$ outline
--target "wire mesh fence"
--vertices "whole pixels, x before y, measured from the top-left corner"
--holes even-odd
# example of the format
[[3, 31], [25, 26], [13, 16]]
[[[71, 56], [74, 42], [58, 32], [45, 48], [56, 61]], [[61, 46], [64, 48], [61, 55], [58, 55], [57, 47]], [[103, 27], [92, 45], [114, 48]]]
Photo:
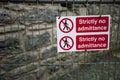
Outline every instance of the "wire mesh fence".
[[[120, 80], [120, 33], [120, 1], [118, 0], [63, 0], [12, 0], [6, 1], [8, 0], [4, 0], [0, 2], [0, 80]], [[57, 50], [56, 21], [56, 16], [80, 16], [83, 15], [110, 15], [111, 17], [110, 28], [110, 49], [106, 51], [90, 51], [74, 52], [70, 52], [58, 53]]]

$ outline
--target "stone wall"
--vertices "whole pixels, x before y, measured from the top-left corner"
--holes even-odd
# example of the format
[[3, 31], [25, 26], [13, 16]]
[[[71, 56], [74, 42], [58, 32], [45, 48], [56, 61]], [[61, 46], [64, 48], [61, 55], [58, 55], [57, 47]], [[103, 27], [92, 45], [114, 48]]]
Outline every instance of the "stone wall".
[[[0, 3], [0, 80], [48, 80], [53, 77], [55, 76], [59, 76], [65, 73], [70, 71], [79, 66], [79, 65], [73, 63], [82, 63], [92, 61], [97, 55], [106, 53], [116, 50], [120, 50], [120, 22], [119, 24], [120, 18], [120, 5], [118, 4], [68, 4], [67, 8], [66, 6], [63, 2], [63, 4], [38, 4], [22, 3], [18, 4], [8, 3]], [[86, 52], [86, 54], [83, 53], [85, 52], [81, 52], [61, 53], [63, 54], [57, 53], [56, 38], [56, 16], [69, 16], [90, 15], [111, 15], [110, 36], [110, 50], [108, 51], [90, 52]], [[86, 57], [85, 59], [84, 61], [84, 57]]]

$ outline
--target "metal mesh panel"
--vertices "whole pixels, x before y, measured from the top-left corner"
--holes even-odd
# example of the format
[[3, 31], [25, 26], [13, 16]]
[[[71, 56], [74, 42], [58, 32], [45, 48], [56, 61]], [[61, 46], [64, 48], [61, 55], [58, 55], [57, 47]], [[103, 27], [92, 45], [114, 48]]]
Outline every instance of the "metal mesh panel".
[[[120, 1], [118, 0], [8, 0], [10, 1], [5, 0], [1, 0], [0, 5], [0, 80], [120, 80], [120, 33]], [[105, 15], [108, 14], [111, 16], [110, 29], [110, 50], [106, 51], [95, 51], [87, 52], [89, 51], [62, 53], [57, 53], [57, 49], [56, 42], [57, 44], [56, 29], [56, 16], [70, 16], [93, 15]]]

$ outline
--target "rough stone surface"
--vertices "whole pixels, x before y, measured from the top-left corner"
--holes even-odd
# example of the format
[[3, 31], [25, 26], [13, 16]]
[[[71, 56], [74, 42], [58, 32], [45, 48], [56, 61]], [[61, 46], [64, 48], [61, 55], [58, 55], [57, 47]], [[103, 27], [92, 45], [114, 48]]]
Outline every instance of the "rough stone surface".
[[63, 68], [69, 68], [73, 63], [73, 61], [69, 60], [65, 61], [63, 64]]
[[42, 79], [42, 78], [45, 73], [45, 69], [40, 69], [35, 73], [36, 79]]
[[58, 14], [58, 12], [54, 10], [50, 9], [44, 9], [34, 8], [30, 10], [28, 11], [30, 12], [24, 13], [26, 14], [20, 17], [20, 22], [24, 24], [25, 22], [25, 24], [28, 23], [28, 24], [35, 23], [46, 22], [51, 23], [49, 22], [54, 22], [55, 20], [55, 18]]
[[25, 41], [25, 46], [26, 50], [31, 50], [32, 49], [33, 50], [38, 47], [42, 47], [48, 45], [50, 42], [50, 34], [47, 32], [44, 33], [40, 35], [35, 36], [35, 37], [31, 35], [32, 36], [29, 36], [25, 37], [24, 43]]
[[[118, 64], [116, 64], [116, 66], [113, 64], [109, 64], [109, 62], [113, 61], [111, 62], [118, 61], [119, 63], [120, 59], [120, 58], [115, 57], [111, 55], [107, 56], [109, 55], [103, 55], [105, 56], [100, 56], [102, 57], [98, 58], [94, 61], [97, 63], [93, 65], [92, 64], [84, 65], [82, 66], [85, 66], [81, 69], [80, 67], [70, 72], [66, 73], [63, 75], [59, 77], [52, 78], [49, 80], [62, 80], [60, 79], [65, 80], [78, 80], [76, 79], [85, 80], [97, 80], [95, 79], [101, 80], [105, 80], [109, 79], [110, 80], [115, 80], [113, 79], [119, 80], [120, 78], [120, 73], [118, 72], [120, 72], [119, 68], [120, 70], [120, 65]], [[100, 62], [108, 62], [108, 64], [103, 64], [105, 63], [101, 64], [96, 64], [99, 63]], [[116, 70], [114, 69], [115, 67], [116, 69]]]
[[50, 48], [51, 49], [45, 50], [42, 54], [42, 58], [47, 58], [57, 55], [57, 47], [54, 46]]
[[79, 14], [82, 15], [87, 15], [87, 9], [85, 8], [80, 8], [79, 10]]
[[20, 78], [14, 80], [27, 80], [25, 79], [30, 80], [37, 80], [35, 76], [31, 74], [30, 75], [24, 76]]
[[7, 25], [9, 26], [0, 27], [0, 34], [11, 33], [17, 32], [17, 33], [24, 30], [25, 28], [25, 26], [23, 25], [17, 26], [19, 25]]
[[26, 9], [22, 7], [21, 6], [16, 4], [9, 3], [5, 6], [4, 7], [5, 9], [15, 11], [26, 11]]
[[[93, 4], [94, 5], [91, 5], [87, 8], [89, 8], [89, 14], [96, 15], [101, 13], [99, 9], [100, 9], [98, 6]], [[102, 9], [102, 8], [101, 7], [101, 9]]]
[[12, 54], [17, 53], [21, 53], [22, 51], [22, 50], [19, 45], [20, 45], [19, 39], [10, 37], [5, 40], [0, 41], [0, 55]]
[[[26, 64], [33, 62], [35, 62], [33, 61], [37, 59], [37, 56], [33, 55], [32, 55], [28, 53], [29, 54], [23, 54], [19, 56], [12, 58], [12, 60], [10, 59], [7, 60], [2, 62], [1, 65], [2, 63], [1, 68], [4, 69], [5, 71], [9, 71], [18, 67], [23, 66]], [[16, 64], [18, 65], [15, 65]]]
[[50, 73], [58, 71], [60, 68], [60, 62], [55, 62], [53, 65], [49, 66], [48, 65], [48, 70]]
[[[118, 65], [114, 65], [114, 67], [109, 64], [110, 65], [97, 66], [96, 64], [93, 66], [94, 65], [85, 64], [83, 68], [83, 64], [89, 62], [90, 64], [92, 63], [97, 63], [102, 62], [101, 60], [107, 59], [103, 62], [109, 62], [107, 61], [112, 60], [114, 64], [116, 60], [117, 61], [119, 62], [120, 56], [119, 54], [120, 50], [120, 30], [119, 26], [120, 18], [120, 5], [118, 4], [95, 4], [97, 3], [89, 4], [73, 4], [69, 3], [68, 6], [64, 3], [61, 4], [57, 3], [52, 3], [54, 4], [48, 3], [44, 4], [38, 3], [5, 3], [0, 3], [0, 80], [80, 80], [78, 79], [85, 80], [108, 80], [108, 72], [109, 74], [109, 80], [113, 80], [116, 76], [116, 80], [120, 80], [119, 75], [120, 71], [118, 67], [120, 67]], [[104, 51], [100, 51], [88, 52], [87, 51], [85, 55], [84, 52], [70, 52], [58, 53], [57, 50], [57, 36], [56, 17], [57, 15], [62, 16], [72, 16], [93, 15], [101, 15], [99, 14], [103, 15], [107, 15], [106, 14], [111, 16], [110, 31], [110, 50]], [[102, 54], [107, 54], [106, 53], [112, 54], [113, 55], [117, 55], [114, 58], [108, 55], [106, 56]], [[112, 74], [113, 74], [117, 75], [113, 78]], [[100, 76], [104, 76], [105, 75], [104, 79], [100, 79], [103, 78]], [[102, 55], [102, 58], [98, 58]], [[116, 69], [116, 72], [112, 71]], [[106, 70], [110, 70], [109, 72]], [[100, 70], [104, 70], [103, 72]], [[86, 76], [85, 78], [82, 76]], [[104, 75], [101, 74], [103, 73]]]
[[8, 12], [10, 11], [0, 9], [0, 24], [11, 24], [15, 22], [15, 17], [12, 12]]
[[30, 64], [29, 64], [25, 66], [19, 67], [22, 69], [17, 68], [13, 70], [10, 71], [3, 76], [5, 77], [9, 77], [15, 79], [16, 78], [23, 77], [25, 72], [26, 73], [27, 73], [31, 71], [36, 69], [37, 68], [37, 64], [32, 63]]

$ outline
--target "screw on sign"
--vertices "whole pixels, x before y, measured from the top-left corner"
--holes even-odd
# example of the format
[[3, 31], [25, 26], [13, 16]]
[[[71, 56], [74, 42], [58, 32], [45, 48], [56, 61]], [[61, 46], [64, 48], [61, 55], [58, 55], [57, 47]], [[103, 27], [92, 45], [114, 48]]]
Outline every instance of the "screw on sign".
[[63, 33], [67, 33], [73, 30], [73, 24], [72, 20], [68, 18], [65, 18], [61, 20], [59, 24], [59, 28]]
[[59, 44], [61, 48], [61, 49], [65, 50], [69, 50], [73, 47], [74, 43], [73, 39], [72, 38], [68, 36], [64, 36], [63, 39], [62, 37], [59, 43]]

